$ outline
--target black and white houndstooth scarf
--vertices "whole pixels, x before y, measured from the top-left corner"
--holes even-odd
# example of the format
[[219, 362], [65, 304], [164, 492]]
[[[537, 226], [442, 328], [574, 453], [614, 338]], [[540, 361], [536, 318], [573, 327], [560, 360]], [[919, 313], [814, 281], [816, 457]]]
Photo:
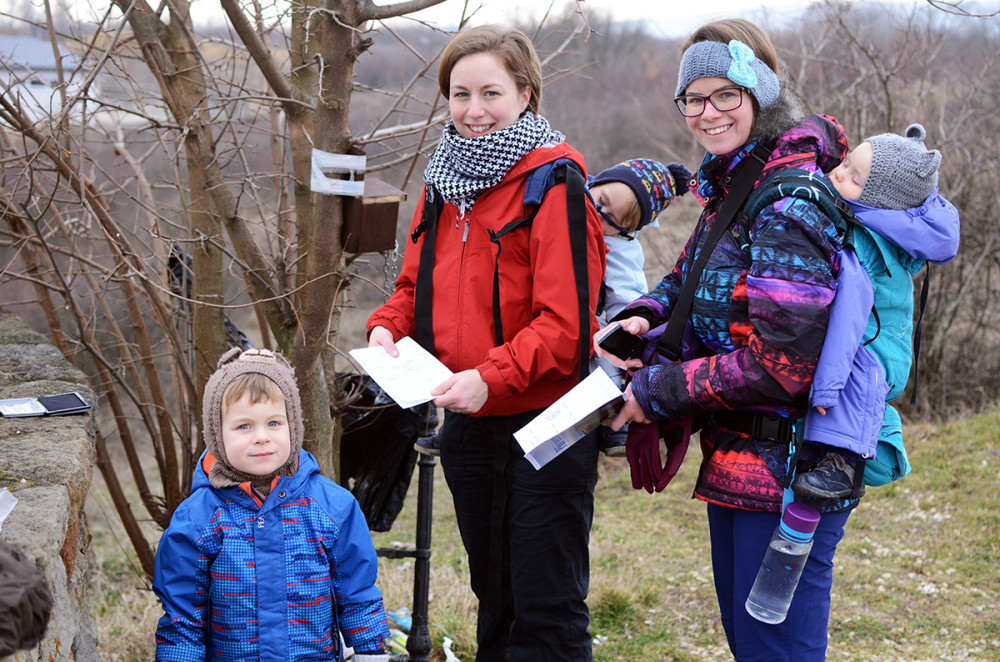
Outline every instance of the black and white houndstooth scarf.
[[458, 206], [462, 217], [471, 208], [475, 201], [484, 191], [497, 184], [521, 158], [533, 150], [548, 143], [556, 144], [565, 140], [562, 133], [552, 130], [546, 118], [528, 112], [521, 116], [517, 122], [505, 128], [476, 137], [468, 138], [461, 137], [451, 121], [445, 127], [443, 136], [431, 157], [424, 174], [425, 184], [433, 186], [445, 200]]

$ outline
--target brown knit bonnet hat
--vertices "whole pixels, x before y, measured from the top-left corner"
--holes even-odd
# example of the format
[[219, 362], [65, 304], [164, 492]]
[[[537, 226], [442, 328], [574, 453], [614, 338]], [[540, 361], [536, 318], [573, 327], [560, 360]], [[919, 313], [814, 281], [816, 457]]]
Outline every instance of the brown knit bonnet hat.
[[[217, 459], [209, 472], [209, 479], [214, 487], [225, 487], [249, 481], [258, 484], [265, 480], [269, 483], [275, 475], [294, 475], [298, 465], [298, 458], [304, 435], [304, 426], [300, 398], [293, 369], [285, 358], [266, 349], [248, 349], [232, 348], [219, 359], [217, 369], [208, 380], [205, 388], [202, 407], [205, 448]], [[238, 471], [232, 467], [226, 455], [221, 432], [223, 397], [226, 389], [237, 376], [247, 373], [258, 373], [268, 378], [276, 384], [284, 396], [290, 436], [290, 451], [288, 461], [271, 476], [265, 477], [255, 476]]]

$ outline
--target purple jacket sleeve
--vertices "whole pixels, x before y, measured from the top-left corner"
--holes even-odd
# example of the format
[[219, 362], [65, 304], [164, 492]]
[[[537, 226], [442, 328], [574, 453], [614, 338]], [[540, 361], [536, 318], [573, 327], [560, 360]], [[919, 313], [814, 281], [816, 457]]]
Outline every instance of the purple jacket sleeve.
[[831, 407], [835, 405], [850, 373], [855, 354], [861, 344], [874, 301], [872, 284], [854, 252], [850, 249], [841, 252], [841, 267], [836, 283], [836, 294], [830, 309], [830, 319], [810, 394], [810, 404], [815, 407]]

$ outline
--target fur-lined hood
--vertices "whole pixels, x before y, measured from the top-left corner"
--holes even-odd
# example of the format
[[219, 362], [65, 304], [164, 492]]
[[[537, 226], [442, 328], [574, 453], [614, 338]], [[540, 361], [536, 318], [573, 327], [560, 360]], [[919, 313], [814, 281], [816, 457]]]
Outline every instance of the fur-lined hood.
[[807, 114], [805, 103], [792, 89], [788, 81], [783, 76], [778, 99], [775, 103], [760, 111], [755, 119], [754, 126], [749, 137], [750, 142], [768, 138], [776, 140], [801, 121]]

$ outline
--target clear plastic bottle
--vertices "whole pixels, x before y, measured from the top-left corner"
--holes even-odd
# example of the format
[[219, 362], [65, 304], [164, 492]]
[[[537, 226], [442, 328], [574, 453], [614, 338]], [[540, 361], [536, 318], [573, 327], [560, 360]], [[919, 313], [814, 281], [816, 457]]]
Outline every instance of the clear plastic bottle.
[[779, 525], [774, 533], [753, 586], [746, 601], [746, 609], [754, 618], [765, 623], [774, 624], [783, 622], [786, 616], [796, 588], [813, 543], [813, 536], [821, 516], [812, 506], [800, 503], [791, 503], [786, 506]]

